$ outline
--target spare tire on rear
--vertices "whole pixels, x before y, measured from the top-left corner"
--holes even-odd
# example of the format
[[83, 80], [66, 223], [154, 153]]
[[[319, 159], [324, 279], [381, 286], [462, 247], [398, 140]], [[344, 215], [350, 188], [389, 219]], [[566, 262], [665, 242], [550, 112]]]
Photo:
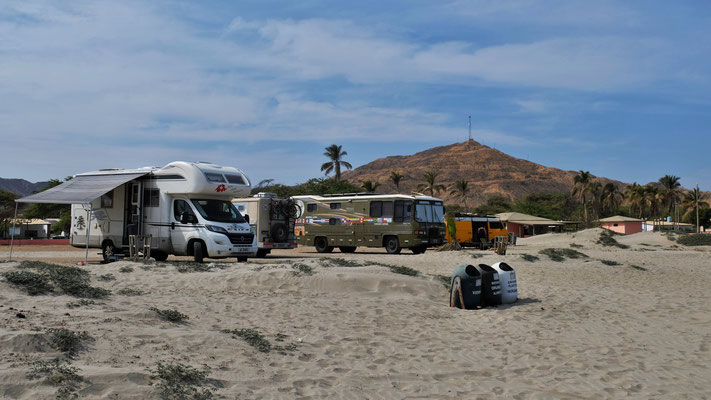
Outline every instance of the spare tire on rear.
[[284, 242], [288, 240], [289, 233], [286, 224], [282, 223], [275, 223], [271, 228], [271, 237], [274, 242]]

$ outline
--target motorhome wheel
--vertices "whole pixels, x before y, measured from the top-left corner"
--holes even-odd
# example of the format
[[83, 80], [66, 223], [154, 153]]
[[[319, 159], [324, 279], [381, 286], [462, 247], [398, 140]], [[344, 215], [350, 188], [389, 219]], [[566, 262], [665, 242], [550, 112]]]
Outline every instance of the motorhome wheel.
[[204, 251], [204, 247], [202, 243], [203, 242], [197, 241], [193, 243], [193, 251], [194, 261], [198, 263], [202, 263], [204, 259], [205, 256]]
[[355, 246], [340, 246], [339, 248], [340, 252], [345, 253], [353, 253], [356, 251], [357, 247]]
[[328, 243], [327, 239], [324, 237], [317, 237], [314, 242], [317, 252], [322, 253], [329, 253], [333, 251], [333, 246], [329, 246]]
[[422, 245], [418, 246], [412, 247], [410, 249], [413, 253], [414, 254], [423, 254], [427, 250], [426, 246]]
[[237, 258], [237, 262], [246, 262], [248, 261], [248, 257], [244, 256], [240, 256], [238, 257]]
[[389, 236], [386, 240], [385, 244], [386, 250], [389, 254], [399, 254], [401, 250], [401, 249], [398, 238], [395, 236]]
[[153, 251], [152, 250], [151, 255], [156, 261], [161, 262], [166, 261], [168, 257], [168, 255], [166, 252], [160, 251]]

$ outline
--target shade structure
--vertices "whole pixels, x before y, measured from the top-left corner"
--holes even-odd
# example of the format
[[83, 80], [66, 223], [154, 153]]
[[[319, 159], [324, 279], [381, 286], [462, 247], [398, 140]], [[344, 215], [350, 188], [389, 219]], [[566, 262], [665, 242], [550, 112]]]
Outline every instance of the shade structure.
[[[81, 175], [59, 185], [42, 192], [15, 200], [18, 203], [38, 203], [61, 204], [90, 204], [87, 216], [88, 219], [93, 210], [92, 201], [109, 192], [117, 187], [130, 181], [148, 174], [148, 171], [137, 173], [117, 173], [90, 175]], [[87, 236], [84, 265], [87, 265], [88, 259], [90, 224], [87, 230]], [[14, 239], [14, 223], [11, 237], [10, 260], [12, 260], [12, 254]], [[14, 219], [17, 220], [17, 203], [15, 213]]]
[[21, 203], [40, 203], [63, 204], [87, 204], [123, 184], [132, 180], [148, 174], [149, 172], [141, 173], [128, 173], [88, 175], [81, 175], [48, 190], [15, 200]]

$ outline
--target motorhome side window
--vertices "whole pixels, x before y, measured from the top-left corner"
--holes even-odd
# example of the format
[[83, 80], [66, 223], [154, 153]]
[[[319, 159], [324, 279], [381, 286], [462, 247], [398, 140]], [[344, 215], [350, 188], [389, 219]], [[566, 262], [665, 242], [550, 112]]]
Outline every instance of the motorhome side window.
[[307, 204], [307, 211], [310, 212], [315, 212], [317, 208], [317, 204], [313, 203], [311, 204]]
[[412, 201], [396, 200], [394, 203], [394, 222], [405, 222], [411, 220], [412, 212]]
[[502, 229], [504, 228], [502, 223], [498, 221], [489, 221], [489, 227], [492, 229]]
[[181, 221], [181, 215], [185, 212], [186, 212], [190, 215], [194, 215], [194, 214], [188, 203], [184, 200], [183, 200], [178, 199], [174, 201], [174, 217], [176, 221]]
[[143, 207], [159, 207], [159, 189], [155, 188], [144, 188], [143, 197]]
[[208, 181], [212, 182], [221, 183], [225, 183], [225, 180], [222, 174], [215, 173], [205, 172], [205, 175]]
[[228, 183], [235, 184], [245, 184], [245, 182], [242, 176], [236, 175], [225, 174], [225, 178], [227, 179]]
[[340, 209], [342, 205], [342, 203], [338, 202], [340, 203], [330, 203], [330, 209]]
[[394, 207], [393, 202], [389, 201], [372, 201], [370, 205], [370, 217], [393, 217]]
[[113, 206], [113, 190], [101, 196], [101, 208], [112, 208]]

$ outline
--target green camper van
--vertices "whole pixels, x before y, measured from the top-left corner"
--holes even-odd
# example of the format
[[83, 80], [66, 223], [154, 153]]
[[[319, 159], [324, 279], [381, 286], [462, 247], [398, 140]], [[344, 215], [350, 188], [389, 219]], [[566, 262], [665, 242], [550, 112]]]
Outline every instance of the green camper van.
[[315, 195], [297, 196], [293, 197], [300, 211], [295, 226], [295, 234], [300, 245], [305, 246], [315, 246], [319, 253], [328, 253], [337, 248], [344, 253], [352, 253], [359, 247], [384, 247], [390, 255], [400, 253], [401, 249], [407, 248], [416, 254], [424, 253], [428, 247], [439, 246], [446, 242], [443, 203], [441, 199], [427, 196], [395, 194], [386, 195], [374, 194], [341, 194], [319, 196]]

